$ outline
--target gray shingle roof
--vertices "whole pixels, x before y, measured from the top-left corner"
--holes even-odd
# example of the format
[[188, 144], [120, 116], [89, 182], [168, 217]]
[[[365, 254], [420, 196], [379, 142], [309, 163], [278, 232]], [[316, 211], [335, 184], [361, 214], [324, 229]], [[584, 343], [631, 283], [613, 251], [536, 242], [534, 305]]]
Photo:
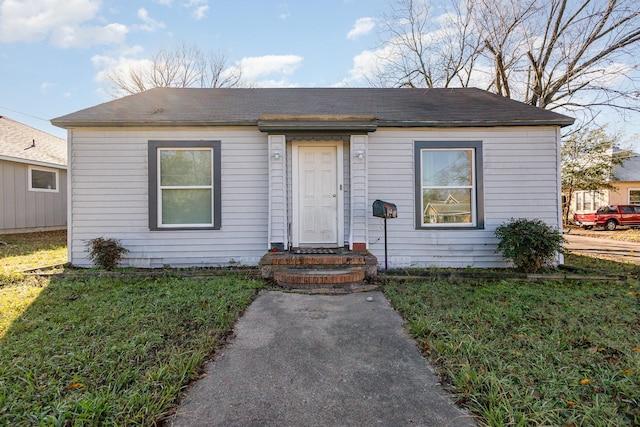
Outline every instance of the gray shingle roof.
[[31, 164], [41, 164], [56, 165], [65, 167], [67, 164], [67, 144], [66, 140], [36, 129], [13, 120], [6, 117], [0, 116], [0, 157]]
[[640, 153], [632, 152], [631, 157], [625, 161], [622, 166], [615, 166], [613, 172], [615, 178], [615, 182], [631, 182], [640, 181]]
[[88, 126], [163, 126], [261, 125], [265, 128], [283, 126], [316, 128], [339, 127], [342, 121], [344, 127], [423, 126], [456, 127], [461, 126], [490, 126], [569, 125], [573, 123], [573, 118], [512, 100], [476, 88], [440, 89], [357, 88], [232, 88], [205, 89], [187, 88], [156, 88], [79, 111], [51, 120], [54, 125], [65, 128]]

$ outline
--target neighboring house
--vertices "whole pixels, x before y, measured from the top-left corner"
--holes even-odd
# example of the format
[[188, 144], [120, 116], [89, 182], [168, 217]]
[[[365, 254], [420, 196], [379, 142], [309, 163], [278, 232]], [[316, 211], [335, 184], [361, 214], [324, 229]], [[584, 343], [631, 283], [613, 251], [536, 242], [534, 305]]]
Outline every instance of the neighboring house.
[[607, 205], [632, 204], [640, 205], [640, 153], [632, 152], [630, 158], [624, 161], [623, 166], [615, 166], [613, 172], [614, 178], [611, 182], [614, 188], [610, 190], [588, 191], [575, 191], [572, 199], [570, 213], [579, 213], [592, 212], [598, 209], [598, 207]]
[[0, 234], [61, 229], [67, 228], [67, 144], [65, 140], [7, 118], [0, 115]]
[[[56, 118], [51, 123], [69, 130], [71, 193], [69, 239], [69, 260], [77, 266], [90, 266], [85, 241], [100, 236], [118, 238], [129, 251], [124, 265], [143, 267], [181, 266], [256, 265], [267, 250], [312, 247], [343, 247], [355, 251], [369, 251], [382, 262], [385, 248], [383, 220], [372, 216], [372, 204], [377, 198], [397, 205], [397, 218], [388, 219], [389, 266], [491, 267], [506, 266], [497, 250], [496, 227], [514, 217], [539, 218], [558, 230], [561, 226], [560, 171], [560, 128], [574, 123], [571, 118], [476, 89], [277, 88], [269, 89], [192, 89], [158, 88]], [[455, 200], [456, 208], [442, 211], [442, 202]]]

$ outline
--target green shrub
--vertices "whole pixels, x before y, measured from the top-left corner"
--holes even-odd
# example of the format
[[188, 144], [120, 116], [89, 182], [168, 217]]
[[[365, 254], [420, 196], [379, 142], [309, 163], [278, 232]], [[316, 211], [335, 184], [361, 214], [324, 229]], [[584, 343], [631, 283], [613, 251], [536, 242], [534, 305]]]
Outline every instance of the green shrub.
[[105, 238], [100, 237], [89, 240], [87, 244], [89, 251], [89, 257], [95, 265], [109, 271], [115, 268], [128, 250], [121, 245], [120, 241], [114, 238]]
[[503, 258], [513, 262], [517, 268], [525, 272], [536, 272], [555, 258], [557, 253], [562, 253], [564, 240], [560, 232], [552, 228], [542, 221], [521, 218], [519, 219], [512, 219], [496, 228], [495, 235], [500, 239], [498, 250], [502, 252]]

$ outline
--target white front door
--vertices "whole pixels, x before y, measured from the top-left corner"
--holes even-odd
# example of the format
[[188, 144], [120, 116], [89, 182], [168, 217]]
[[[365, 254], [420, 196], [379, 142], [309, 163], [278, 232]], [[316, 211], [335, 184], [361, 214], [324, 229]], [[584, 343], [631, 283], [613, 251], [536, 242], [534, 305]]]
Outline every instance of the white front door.
[[342, 143], [331, 142], [312, 144], [294, 144], [293, 155], [293, 163], [294, 225], [293, 242], [294, 246], [338, 247], [343, 239], [343, 217], [339, 214], [342, 210]]

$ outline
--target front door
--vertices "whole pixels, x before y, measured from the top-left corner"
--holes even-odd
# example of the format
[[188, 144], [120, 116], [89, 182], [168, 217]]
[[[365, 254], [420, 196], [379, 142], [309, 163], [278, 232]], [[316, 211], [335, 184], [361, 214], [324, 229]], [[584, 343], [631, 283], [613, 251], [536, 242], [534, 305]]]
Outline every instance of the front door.
[[331, 142], [315, 144], [295, 144], [293, 148], [293, 165], [294, 223], [293, 242], [294, 246], [319, 247], [337, 247], [343, 239], [341, 210], [342, 206], [342, 143]]

